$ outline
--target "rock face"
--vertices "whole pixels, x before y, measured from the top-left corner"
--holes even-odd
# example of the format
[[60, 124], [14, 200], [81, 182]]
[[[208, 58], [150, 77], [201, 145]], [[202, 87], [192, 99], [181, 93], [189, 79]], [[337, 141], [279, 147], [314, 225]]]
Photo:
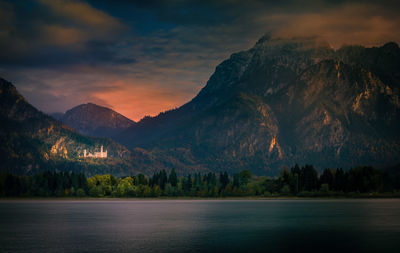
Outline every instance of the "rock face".
[[[135, 151], [130, 151], [119, 144], [108, 139], [87, 137], [78, 133], [70, 128], [39, 111], [31, 105], [21, 96], [13, 85], [5, 80], [0, 78], [0, 166], [0, 171], [8, 171], [19, 174], [35, 173], [49, 170], [50, 171], [58, 170], [65, 171], [83, 172], [89, 175], [93, 175], [97, 173], [112, 173], [116, 175], [129, 175], [140, 172], [145, 172], [144, 165], [147, 169], [152, 167], [152, 158], [145, 153], [139, 150]], [[99, 151], [102, 145], [107, 149], [109, 158], [105, 159], [82, 159], [83, 150], [86, 149], [90, 152]], [[156, 166], [163, 168], [160, 164]]]
[[175, 110], [169, 111], [152, 118], [145, 118], [119, 135], [117, 139], [129, 148], [143, 148], [160, 157], [174, 157], [176, 166], [184, 170], [222, 170], [235, 171], [243, 169], [250, 169], [259, 173], [277, 174], [280, 168], [287, 165], [310, 163], [318, 167], [346, 167], [361, 165], [387, 166], [400, 162], [400, 102], [399, 98], [400, 80], [400, 49], [396, 43], [388, 43], [381, 47], [367, 48], [359, 46], [347, 46], [337, 50], [331, 49], [328, 44], [315, 38], [275, 39], [265, 36], [250, 50], [233, 54], [230, 58], [219, 65], [201, 92], [190, 102]]
[[75, 107], [69, 110], [60, 118], [61, 122], [62, 122], [77, 131], [85, 135], [99, 137], [112, 137], [118, 134], [124, 130], [134, 125], [135, 122], [112, 110], [108, 108], [104, 107], [91, 103], [87, 103]]

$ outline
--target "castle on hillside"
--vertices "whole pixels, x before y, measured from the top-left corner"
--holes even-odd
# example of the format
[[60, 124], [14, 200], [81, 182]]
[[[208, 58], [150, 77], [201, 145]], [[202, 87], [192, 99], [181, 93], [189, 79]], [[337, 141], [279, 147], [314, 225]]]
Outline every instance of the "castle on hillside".
[[104, 153], [103, 150], [103, 146], [102, 144], [100, 151], [101, 152], [94, 152], [94, 154], [93, 154], [89, 152], [88, 153], [86, 149], [84, 149], [83, 158], [89, 158], [87, 157], [96, 158], [107, 158], [107, 149]]

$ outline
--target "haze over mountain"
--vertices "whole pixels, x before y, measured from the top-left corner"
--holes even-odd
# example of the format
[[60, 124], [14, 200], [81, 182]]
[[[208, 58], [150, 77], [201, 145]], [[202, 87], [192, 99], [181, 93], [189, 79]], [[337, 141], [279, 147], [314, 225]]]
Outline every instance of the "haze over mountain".
[[275, 174], [285, 165], [311, 163], [319, 167], [346, 167], [364, 165], [386, 166], [400, 162], [400, 113], [399, 91], [400, 85], [400, 49], [396, 43], [388, 43], [380, 47], [367, 48], [360, 46], [345, 46], [337, 50], [332, 49], [329, 44], [314, 37], [286, 39], [272, 38], [264, 35], [251, 50], [236, 53], [219, 65], [201, 92], [190, 102], [175, 110], [169, 111], [152, 118], [145, 118], [119, 135], [118, 140], [129, 148], [145, 148], [158, 157], [174, 157], [185, 170], [195, 169], [235, 171], [248, 168], [254, 171]]
[[[164, 168], [161, 164], [153, 165], [153, 158], [139, 150], [130, 151], [109, 139], [88, 137], [80, 134], [49, 116], [39, 111], [27, 102], [10, 82], [0, 78], [0, 162], [0, 171], [8, 171], [17, 174], [32, 174], [44, 171], [66, 171], [83, 172], [88, 175], [93, 175], [99, 173], [111, 173], [115, 175], [128, 175], [156, 168]], [[108, 152], [108, 159], [81, 158], [84, 149], [91, 153], [98, 152], [102, 144]]]
[[54, 117], [82, 134], [90, 136], [99, 137], [112, 137], [116, 135], [127, 128], [133, 126], [135, 122], [118, 113], [111, 109], [91, 103], [79, 105], [69, 110], [65, 114], [59, 115], [54, 115]]

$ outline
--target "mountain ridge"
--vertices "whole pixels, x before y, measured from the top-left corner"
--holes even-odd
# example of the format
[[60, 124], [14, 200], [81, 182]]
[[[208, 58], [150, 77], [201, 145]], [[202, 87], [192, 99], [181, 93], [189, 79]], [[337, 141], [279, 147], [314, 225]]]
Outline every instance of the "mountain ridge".
[[[32, 174], [45, 171], [62, 171], [83, 172], [87, 175], [110, 173], [121, 176], [135, 174], [139, 172], [147, 173], [158, 168], [163, 168], [162, 164], [158, 164], [149, 154], [140, 150], [129, 150], [112, 140], [104, 138], [94, 138], [85, 136], [38, 110], [30, 104], [25, 99], [10, 82], [0, 78], [0, 140], [2, 144], [0, 148], [0, 171], [6, 171], [18, 174]], [[82, 158], [84, 148], [91, 153], [99, 150], [102, 145], [108, 152], [109, 157], [105, 159], [90, 158], [86, 159]]]
[[74, 129], [82, 134], [91, 136], [96, 137], [113, 137], [127, 128], [135, 124], [135, 122], [131, 120], [119, 113], [109, 108], [102, 106], [97, 105], [93, 103], [86, 103], [74, 107], [66, 111], [66, 113], [61, 116], [58, 116], [58, 120]]
[[366, 164], [384, 166], [399, 163], [399, 134], [395, 131], [400, 125], [399, 118], [400, 51], [396, 42], [387, 43], [381, 47], [366, 48], [361, 46], [347, 46], [334, 50], [329, 45], [314, 38], [298, 39], [273, 39], [267, 37], [259, 40], [253, 48], [234, 54], [217, 66], [206, 85], [191, 101], [179, 108], [141, 121], [121, 134], [118, 140], [129, 148], [138, 147], [147, 149], [158, 154], [180, 157], [184, 165], [194, 166], [198, 169], [222, 170], [226, 169], [235, 171], [250, 167], [258, 172], [275, 174], [284, 166], [291, 166], [295, 163], [311, 163], [319, 167], [348, 167]]
[[[157, 170], [174, 168], [181, 174], [196, 171], [227, 171], [231, 173], [249, 168], [257, 174], [277, 175], [283, 167], [295, 164], [314, 164], [316, 168], [339, 167], [349, 168], [360, 165], [387, 167], [400, 163], [400, 135], [397, 130], [400, 126], [400, 49], [396, 43], [387, 43], [380, 47], [345, 46], [334, 51], [328, 44], [315, 38], [287, 39], [282, 40], [266, 37], [257, 42], [253, 48], [234, 54], [218, 65], [205, 86], [191, 101], [176, 109], [164, 112], [155, 117], [147, 117], [127, 128], [107, 129], [106, 134], [121, 144], [108, 139], [88, 137], [42, 113], [27, 102], [10, 82], [0, 79], [0, 115], [1, 119], [0, 138], [4, 144], [1, 148], [1, 160], [6, 162], [1, 165], [0, 169], [21, 173], [32, 173], [45, 170], [82, 171], [89, 175], [97, 173], [109, 173], [122, 176], [140, 171], [147, 174]], [[99, 149], [102, 144], [108, 149], [111, 159], [81, 161], [79, 155], [85, 149], [91, 152]], [[79, 114], [75, 121], [87, 118]], [[89, 104], [80, 106], [96, 106]]]

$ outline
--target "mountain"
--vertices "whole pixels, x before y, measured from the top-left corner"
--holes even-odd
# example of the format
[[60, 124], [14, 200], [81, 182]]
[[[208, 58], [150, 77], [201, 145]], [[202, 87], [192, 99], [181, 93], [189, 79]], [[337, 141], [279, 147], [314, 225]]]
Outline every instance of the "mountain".
[[[88, 137], [80, 134], [49, 116], [39, 111], [27, 102], [10, 82], [0, 78], [0, 162], [0, 171], [7, 171], [18, 174], [31, 174], [44, 171], [66, 171], [83, 172], [88, 175], [108, 173], [121, 176], [135, 174], [142, 172], [149, 174], [157, 168], [163, 168], [151, 155], [139, 149], [130, 151], [119, 144], [109, 139]], [[92, 158], [82, 158], [84, 150], [92, 153], [100, 151], [102, 145], [108, 152], [108, 158], [104, 159]]]
[[380, 47], [345, 46], [337, 50], [332, 49], [329, 44], [316, 38], [301, 38], [283, 39], [264, 36], [249, 50], [233, 54], [230, 58], [221, 63], [199, 94], [188, 103], [177, 109], [162, 113], [155, 117], [147, 117], [120, 134], [117, 138], [119, 142], [131, 149], [141, 147], [157, 157], [175, 157], [176, 166], [184, 171], [196, 170], [231, 171], [250, 169], [259, 173], [276, 175], [283, 166], [310, 163], [318, 168], [335, 167], [349, 167], [359, 165], [390, 166], [400, 162], [400, 102], [399, 98], [400, 78], [400, 49], [396, 43], [388, 43]]
[[75, 107], [69, 110], [61, 116], [58, 114], [51, 115], [55, 118], [58, 119], [65, 124], [82, 134], [90, 136], [99, 137], [112, 137], [118, 134], [124, 130], [134, 125], [135, 122], [112, 110], [108, 108], [104, 107], [91, 103], [87, 103]]
[[64, 115], [64, 113], [60, 112], [55, 112], [53, 113], [49, 113], [48, 115], [59, 121], [62, 121], [62, 119]]

